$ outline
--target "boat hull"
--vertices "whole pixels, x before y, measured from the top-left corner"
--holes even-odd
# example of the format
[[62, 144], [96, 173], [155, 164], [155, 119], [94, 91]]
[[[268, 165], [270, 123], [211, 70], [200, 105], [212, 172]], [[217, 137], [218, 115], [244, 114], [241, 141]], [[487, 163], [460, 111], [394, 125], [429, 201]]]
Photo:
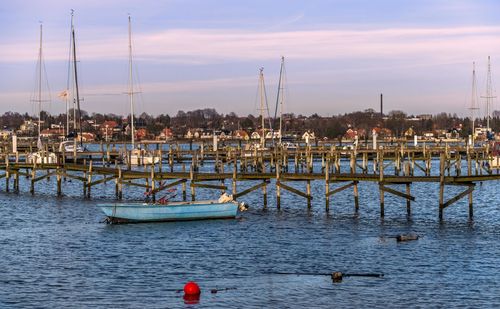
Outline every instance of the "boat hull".
[[35, 164], [33, 163], [40, 164], [53, 164], [57, 163], [57, 155], [51, 152], [34, 152], [36, 153], [31, 153], [27, 155], [26, 159], [26, 163], [31, 164]]
[[181, 202], [175, 202], [167, 204], [135, 203], [116, 203], [98, 204], [111, 223], [123, 223], [127, 222], [131, 223], [148, 222], [179, 221], [193, 220], [216, 219], [232, 218], [236, 217], [238, 206], [236, 202], [229, 202], [221, 203], [215, 201]]
[[500, 156], [493, 156], [489, 161], [490, 168], [495, 169], [499, 169], [500, 167]]
[[142, 156], [133, 155], [131, 156], [130, 157], [130, 164], [133, 165], [147, 165], [156, 164], [160, 162], [160, 158], [155, 156], [148, 155]]

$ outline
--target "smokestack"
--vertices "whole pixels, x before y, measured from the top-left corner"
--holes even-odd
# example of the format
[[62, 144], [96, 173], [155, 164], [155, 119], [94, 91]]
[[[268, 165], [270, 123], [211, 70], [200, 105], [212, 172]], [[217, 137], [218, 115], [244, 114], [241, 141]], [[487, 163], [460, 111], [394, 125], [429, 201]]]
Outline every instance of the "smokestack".
[[381, 92], [380, 97], [380, 114], [382, 118], [384, 116], [383, 111], [383, 95]]

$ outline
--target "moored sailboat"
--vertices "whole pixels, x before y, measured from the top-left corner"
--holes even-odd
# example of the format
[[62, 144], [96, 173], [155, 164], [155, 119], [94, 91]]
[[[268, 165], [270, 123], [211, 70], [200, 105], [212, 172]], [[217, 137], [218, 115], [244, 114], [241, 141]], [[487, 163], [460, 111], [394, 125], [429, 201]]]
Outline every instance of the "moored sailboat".
[[[59, 152], [70, 153], [76, 158], [77, 153], [85, 152], [85, 148], [83, 144], [81, 119], [80, 100], [80, 94], [78, 80], [78, 78], [76, 44], [74, 22], [74, 12], [72, 9], [71, 13], [70, 36], [70, 43], [68, 67], [68, 74], [67, 89], [64, 91], [62, 96], [66, 99], [66, 112], [67, 116], [66, 131], [66, 139], [60, 143]], [[73, 105], [73, 131], [70, 131], [70, 116], [69, 100], [68, 100], [70, 89], [70, 83], [72, 83]], [[79, 128], [79, 135], [77, 132]]]
[[130, 124], [131, 142], [132, 150], [123, 152], [123, 157], [124, 161], [131, 165], [146, 165], [155, 164], [160, 162], [161, 158], [153, 153], [150, 152], [145, 149], [140, 149], [136, 148], [135, 141], [134, 113], [134, 95], [138, 92], [134, 92], [133, 62], [132, 53], [132, 35], [131, 22], [131, 18], [129, 15], [128, 20], [128, 27], [129, 71], [129, 79], [128, 90], [127, 94], [129, 97], [130, 109], [131, 113], [130, 118]]
[[41, 117], [42, 93], [43, 89], [42, 84], [42, 79], [43, 75], [42, 72], [44, 68], [43, 57], [43, 27], [40, 23], [40, 37], [38, 58], [37, 65], [36, 97], [33, 101], [37, 103], [38, 111], [38, 127], [37, 148], [37, 152], [29, 153], [26, 157], [26, 163], [47, 164], [52, 164], [57, 162], [56, 154], [45, 149], [41, 139], [41, 124], [42, 126]]

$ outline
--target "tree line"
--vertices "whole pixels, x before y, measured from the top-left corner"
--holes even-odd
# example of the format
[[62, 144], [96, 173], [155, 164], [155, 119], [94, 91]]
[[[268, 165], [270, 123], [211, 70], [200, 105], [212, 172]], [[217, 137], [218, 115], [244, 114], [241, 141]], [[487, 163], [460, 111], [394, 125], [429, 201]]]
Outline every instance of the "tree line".
[[[309, 116], [297, 115], [291, 113], [283, 115], [283, 132], [291, 134], [300, 134], [308, 130], [314, 132], [317, 137], [338, 138], [344, 135], [348, 129], [358, 130], [362, 138], [370, 135], [373, 128], [384, 128], [390, 130], [392, 136], [401, 137], [410, 127], [417, 135], [438, 130], [454, 130], [462, 136], [471, 134], [471, 119], [444, 112], [419, 118], [401, 111], [396, 110], [383, 115], [371, 109], [359, 111], [326, 117], [315, 114]], [[155, 116], [143, 113], [134, 118], [134, 122], [137, 128], [145, 128], [151, 135], [159, 135], [163, 129], [170, 128], [175, 136], [184, 135], [189, 129], [216, 130], [223, 130], [229, 132], [237, 130], [244, 130], [250, 133], [261, 128], [261, 118], [250, 114], [246, 116], [240, 116], [233, 112], [226, 114], [218, 113], [214, 108], [206, 108], [186, 112], [181, 110], [174, 115], [162, 114]], [[130, 120], [130, 115], [125, 116], [114, 114], [89, 113], [81, 111], [82, 129], [86, 132], [95, 133], [99, 138], [100, 132], [99, 126], [106, 121], [115, 121], [120, 129], [124, 131]], [[26, 113], [7, 112], [0, 116], [0, 126], [4, 129], [17, 130], [27, 120], [37, 121], [37, 118]], [[41, 112], [41, 119], [43, 123], [42, 129], [48, 128], [53, 124], [64, 126], [66, 121], [66, 114], [51, 115], [47, 112]], [[495, 111], [490, 121], [490, 127], [497, 133], [500, 129], [500, 111]], [[274, 130], [278, 129], [279, 119], [265, 119], [266, 129], [270, 122]], [[477, 118], [475, 126], [486, 126], [486, 118]]]

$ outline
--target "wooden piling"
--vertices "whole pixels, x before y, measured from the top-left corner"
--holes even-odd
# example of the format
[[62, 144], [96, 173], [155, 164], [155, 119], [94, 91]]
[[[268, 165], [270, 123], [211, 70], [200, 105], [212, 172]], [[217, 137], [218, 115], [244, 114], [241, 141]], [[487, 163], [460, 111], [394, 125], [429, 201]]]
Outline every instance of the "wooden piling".
[[61, 196], [62, 194], [62, 181], [61, 170], [58, 166], [56, 172], [57, 190], [57, 196]]
[[[411, 200], [407, 198], [406, 201], [407, 216], [410, 216], [411, 214]], [[411, 194], [410, 187], [410, 183], [406, 183], [406, 193], [409, 197]]]
[[325, 166], [325, 211], [328, 212], [329, 212], [330, 197], [329, 191], [330, 193], [330, 185], [329, 168], [329, 164], [328, 159]]
[[359, 196], [358, 185], [358, 181], [354, 181], [353, 184], [354, 203], [355, 207], [355, 213], [357, 214], [359, 211]]
[[384, 195], [384, 191], [382, 188], [383, 183], [384, 179], [384, 162], [383, 155], [384, 155], [383, 151], [378, 150], [379, 163], [379, 184], [380, 204], [380, 217], [384, 217], [385, 215]]
[[443, 219], [444, 199], [444, 188], [445, 160], [445, 156], [442, 152], [440, 155], [440, 179], [439, 183], [440, 187], [439, 194], [439, 220]]
[[267, 208], [267, 183], [264, 179], [262, 188], [263, 198], [263, 207], [266, 208]]
[[[183, 181], [181, 187], [182, 191], [182, 195], [183, 201], [186, 201], [187, 199], [186, 185], [186, 181]], [[184, 163], [182, 166], [182, 171], [184, 174], [186, 170], [186, 166]], [[194, 169], [194, 167], [191, 167], [191, 169]]]

